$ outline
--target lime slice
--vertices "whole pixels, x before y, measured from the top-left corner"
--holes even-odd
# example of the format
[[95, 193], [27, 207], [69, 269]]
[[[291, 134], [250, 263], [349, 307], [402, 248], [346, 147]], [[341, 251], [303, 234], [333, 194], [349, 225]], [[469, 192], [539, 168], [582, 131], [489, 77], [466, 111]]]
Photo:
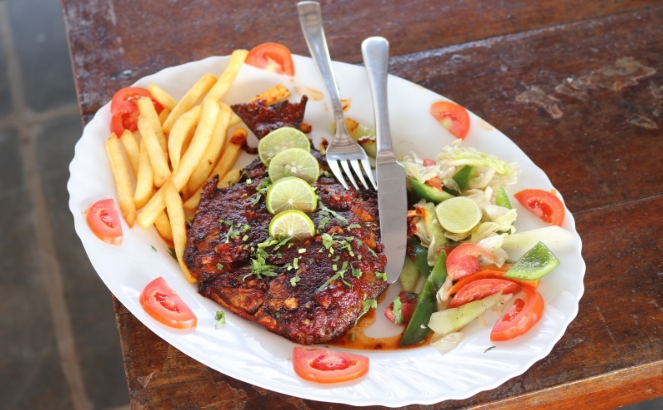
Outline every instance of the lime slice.
[[503, 277], [527, 280], [533, 280], [538, 279], [547, 274], [557, 267], [561, 263], [558, 259], [543, 242], [539, 242], [522, 256]]
[[285, 127], [272, 131], [260, 140], [258, 146], [258, 153], [261, 160], [265, 165], [268, 165], [271, 159], [277, 154], [290, 148], [299, 148], [310, 152], [310, 143], [308, 137], [300, 130], [290, 127]]
[[436, 208], [436, 212], [438, 220], [444, 229], [452, 233], [463, 233], [467, 232], [477, 225], [481, 219], [482, 215], [481, 209], [472, 199], [465, 197], [455, 197], [440, 203]]
[[290, 148], [275, 155], [270, 161], [268, 169], [269, 176], [272, 182], [280, 180], [281, 178], [294, 176], [302, 179], [310, 183], [317, 181], [319, 174], [319, 164], [316, 158], [306, 150], [299, 148]]
[[287, 177], [279, 180], [270, 186], [267, 192], [266, 199], [267, 210], [274, 215], [284, 211], [293, 210], [297, 210], [305, 212], [312, 212], [316, 210], [317, 202], [317, 197], [311, 186], [305, 181], [299, 178], [293, 177]]
[[303, 240], [312, 237], [315, 233], [315, 228], [313, 223], [309, 217], [304, 213], [298, 210], [290, 210], [280, 213], [272, 218], [268, 229], [269, 235], [273, 238], [278, 238], [283, 235], [295, 238], [299, 240]]

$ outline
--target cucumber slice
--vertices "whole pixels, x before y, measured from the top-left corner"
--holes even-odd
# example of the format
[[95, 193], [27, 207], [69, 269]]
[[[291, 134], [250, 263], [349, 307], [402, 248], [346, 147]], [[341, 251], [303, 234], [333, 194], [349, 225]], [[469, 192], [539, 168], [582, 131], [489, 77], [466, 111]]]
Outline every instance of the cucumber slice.
[[458, 331], [480, 316], [499, 301], [503, 292], [499, 292], [483, 299], [468, 303], [459, 307], [433, 313], [427, 326], [438, 334], [443, 336]]
[[406, 256], [403, 267], [401, 272], [400, 277], [401, 284], [404, 290], [408, 292], [413, 292], [417, 284], [419, 276], [419, 271], [415, 263], [411, 260], [409, 256]]
[[544, 276], [561, 264], [558, 259], [543, 242], [539, 242], [517, 261], [517, 262], [503, 277], [526, 280], [535, 280]]

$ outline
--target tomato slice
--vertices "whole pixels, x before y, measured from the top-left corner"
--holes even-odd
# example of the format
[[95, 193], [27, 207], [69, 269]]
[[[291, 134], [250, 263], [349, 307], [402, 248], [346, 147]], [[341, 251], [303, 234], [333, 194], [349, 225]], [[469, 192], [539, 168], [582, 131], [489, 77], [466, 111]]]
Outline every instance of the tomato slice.
[[525, 207], [530, 211], [549, 224], [554, 225], [561, 226], [564, 220], [565, 212], [565, 207], [561, 200], [554, 194], [548, 191], [536, 189], [526, 189], [515, 194], [514, 197]]
[[293, 353], [293, 363], [295, 372], [301, 377], [306, 380], [321, 383], [333, 383], [346, 381], [356, 379], [367, 373], [369, 369], [369, 361], [368, 357], [356, 354], [335, 351], [324, 349], [306, 349], [302, 347], [295, 347]]
[[480, 265], [478, 257], [483, 256], [493, 262], [496, 262], [496, 257], [490, 252], [485, 250], [474, 244], [465, 243], [467, 244], [462, 244], [455, 248], [448, 256], [446, 263], [448, 273], [452, 280], [458, 280], [474, 273], [479, 269]]
[[442, 190], [442, 182], [440, 178], [438, 177], [434, 177], [429, 179], [424, 183], [440, 191]]
[[159, 113], [163, 110], [163, 106], [155, 100], [151, 93], [146, 89], [138, 87], [126, 87], [116, 92], [111, 102], [111, 130], [118, 138], [127, 129], [133, 132], [137, 130], [137, 122], [139, 114], [139, 110], [136, 101], [143, 97], [149, 97], [153, 102], [156, 112]]
[[163, 278], [159, 277], [151, 282], [145, 287], [140, 296], [140, 303], [145, 311], [156, 320], [163, 324], [174, 328], [187, 329], [196, 327], [197, 323], [197, 318], [193, 312], [169, 286]]
[[392, 322], [398, 324], [407, 325], [409, 322], [415, 309], [417, 301], [417, 294], [404, 291], [399, 292], [399, 299], [401, 303], [401, 307], [402, 323], [396, 323], [396, 316], [393, 312], [394, 308], [394, 302], [391, 303], [386, 309], [384, 313], [385, 317]]
[[423, 165], [424, 167], [433, 166], [437, 164], [437, 163], [435, 160], [427, 158], [426, 158], [424, 159], [423, 160]]
[[[480, 268], [477, 272], [463, 278], [457, 282], [448, 290], [447, 295], [453, 295], [466, 285], [477, 280], [484, 279], [505, 279], [504, 275], [507, 271], [499, 270], [483, 270]], [[530, 280], [532, 281], [509, 278], [508, 280], [524, 286], [529, 286], [534, 288], [538, 288], [539, 280]]]
[[542, 316], [544, 307], [544, 301], [540, 294], [535, 290], [525, 285], [522, 290], [526, 298], [524, 302], [522, 299], [517, 299], [506, 314], [497, 321], [492, 330], [490, 336], [491, 341], [501, 341], [510, 340], [525, 333], [535, 325], [539, 321]]
[[449, 101], [442, 101], [431, 104], [430, 114], [455, 136], [460, 139], [464, 139], [468, 134], [470, 127], [470, 120], [468, 112], [464, 107]]
[[84, 211], [88, 225], [92, 231], [98, 238], [107, 243], [114, 245], [121, 245], [123, 236], [122, 229], [119, 216], [113, 199], [105, 199], [96, 202]]
[[518, 284], [509, 280], [503, 279], [479, 279], [473, 281], [461, 288], [450, 302], [449, 308], [454, 308], [476, 300], [482, 299], [501, 291], [504, 294], [512, 294], [520, 292], [521, 286]]
[[264, 43], [257, 46], [250, 51], [245, 59], [245, 63], [274, 73], [294, 76], [294, 65], [291, 54], [288, 48], [278, 43]]

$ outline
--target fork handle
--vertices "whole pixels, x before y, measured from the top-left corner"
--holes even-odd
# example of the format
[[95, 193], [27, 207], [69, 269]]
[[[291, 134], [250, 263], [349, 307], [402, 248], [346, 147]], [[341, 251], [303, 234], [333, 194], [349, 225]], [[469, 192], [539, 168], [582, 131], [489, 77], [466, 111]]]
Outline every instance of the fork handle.
[[345, 129], [342, 103], [340, 97], [337, 84], [334, 76], [331, 64], [331, 60], [324, 32], [320, 7], [319, 3], [314, 1], [302, 1], [297, 4], [298, 13], [303, 33], [310, 52], [317, 65], [326, 87], [329, 93], [332, 104], [333, 112], [338, 130], [341, 125]]
[[364, 62], [367, 72], [374, 103], [373, 103], [377, 141], [377, 148], [376, 163], [386, 163], [395, 162], [396, 158], [393, 152], [393, 148], [389, 122], [387, 92], [387, 81], [389, 50], [389, 43], [384, 37], [370, 37], [363, 41], [362, 46], [362, 53]]

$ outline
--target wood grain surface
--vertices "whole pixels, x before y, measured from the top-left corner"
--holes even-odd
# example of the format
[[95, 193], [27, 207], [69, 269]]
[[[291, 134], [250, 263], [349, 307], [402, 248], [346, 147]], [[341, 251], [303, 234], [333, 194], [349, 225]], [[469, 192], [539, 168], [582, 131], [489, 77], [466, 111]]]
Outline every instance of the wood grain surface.
[[[390, 72], [457, 101], [509, 136], [550, 177], [574, 215], [583, 244], [583, 256], [587, 265], [585, 288], [578, 315], [553, 351], [523, 374], [497, 388], [461, 401], [449, 401], [425, 408], [448, 409], [480, 407], [505, 408], [606, 409], [663, 396], [663, 160], [663, 8], [654, 1], [461, 1], [437, 2], [416, 0], [408, 2], [347, 1], [321, 2], [332, 58], [352, 63], [361, 61], [359, 44], [367, 36], [379, 34], [391, 40]], [[199, 1], [62, 0], [82, 116], [85, 123], [120, 88], [162, 68], [274, 40], [285, 44], [295, 53], [308, 55], [296, 17], [295, 2]], [[298, 399], [262, 389], [218, 373], [180, 353], [143, 326], [118, 301], [114, 301], [132, 408], [321, 409], [350, 407]]]

